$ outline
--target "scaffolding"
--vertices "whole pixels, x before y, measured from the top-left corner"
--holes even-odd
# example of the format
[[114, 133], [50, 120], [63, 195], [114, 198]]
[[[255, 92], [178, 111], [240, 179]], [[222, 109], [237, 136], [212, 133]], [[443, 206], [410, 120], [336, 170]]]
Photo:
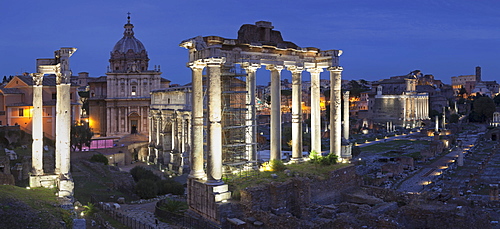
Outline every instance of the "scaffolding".
[[248, 149], [247, 145], [256, 144], [256, 142], [248, 143], [246, 139], [251, 133], [247, 132], [252, 129], [247, 124], [247, 119], [248, 109], [246, 99], [247, 94], [246, 83], [246, 74], [239, 66], [235, 66], [231, 68], [222, 69], [222, 140], [222, 152], [224, 171], [225, 174], [238, 173], [245, 169], [254, 168], [255, 163], [249, 155]]

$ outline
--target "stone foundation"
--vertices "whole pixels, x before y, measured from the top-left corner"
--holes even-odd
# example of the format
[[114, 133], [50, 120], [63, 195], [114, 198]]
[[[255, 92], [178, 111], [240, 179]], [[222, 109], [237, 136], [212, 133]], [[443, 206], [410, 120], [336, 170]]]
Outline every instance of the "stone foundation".
[[32, 175], [29, 177], [30, 187], [32, 188], [37, 187], [52, 188], [57, 186], [57, 183], [58, 175], [42, 175], [34, 176], [36, 175]]
[[188, 201], [189, 209], [193, 212], [198, 214], [204, 218], [219, 224], [224, 221], [225, 218], [221, 215], [222, 208], [225, 203], [231, 196], [231, 192], [229, 192], [227, 184], [213, 185], [203, 181], [192, 179], [188, 179]]

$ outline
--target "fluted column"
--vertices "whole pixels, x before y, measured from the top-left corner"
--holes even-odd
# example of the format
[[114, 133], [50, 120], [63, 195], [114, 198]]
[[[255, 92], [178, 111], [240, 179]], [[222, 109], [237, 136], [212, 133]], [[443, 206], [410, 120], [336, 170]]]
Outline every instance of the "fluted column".
[[345, 91], [343, 95], [344, 104], [343, 123], [343, 138], [347, 141], [349, 141], [349, 131], [350, 127], [349, 118], [349, 91]]
[[334, 66], [329, 68], [330, 74], [331, 87], [330, 98], [330, 153], [335, 153], [340, 160], [341, 156], [341, 75], [343, 68], [338, 66]]
[[260, 64], [251, 64], [247, 63], [242, 66], [247, 73], [246, 82], [246, 88], [247, 92], [246, 97], [247, 110], [246, 117], [246, 140], [245, 138], [246, 145], [247, 161], [256, 161], [257, 159], [256, 155], [257, 149], [256, 150], [257, 137], [256, 114], [256, 103], [255, 105], [256, 97], [256, 72], [259, 67], [260, 69]]
[[281, 160], [281, 83], [280, 76], [283, 66], [267, 65], [266, 69], [271, 71], [271, 114], [270, 133], [271, 137], [270, 142], [270, 160]]
[[57, 73], [56, 76], [56, 96], [57, 94], [56, 103], [56, 169], [56, 173], [59, 174], [65, 175], [69, 174], [70, 170], [70, 140], [71, 118], [70, 91], [70, 85], [69, 76], [65, 74]]
[[191, 113], [192, 127], [191, 137], [192, 141], [192, 149], [190, 158], [191, 164], [191, 171], [189, 177], [197, 179], [201, 179], [205, 177], [204, 167], [203, 148], [203, 94], [202, 75], [203, 69], [206, 65], [201, 62], [198, 61], [188, 64], [192, 71], [192, 115]]
[[311, 95], [311, 118], [310, 116], [311, 122], [311, 150], [321, 154], [321, 121], [320, 98], [320, 73], [324, 70], [320, 68], [310, 68], [306, 70], [311, 73], [311, 87], [310, 91]]
[[221, 125], [222, 111], [221, 94], [222, 96], [221, 83], [221, 66], [225, 60], [224, 58], [211, 58], [206, 60], [208, 69], [207, 73], [208, 87], [207, 89], [208, 93], [208, 137], [207, 142], [208, 150], [207, 161], [208, 159], [207, 168], [207, 183], [217, 184], [222, 183], [222, 127]]
[[302, 127], [302, 75], [303, 67], [292, 66], [287, 69], [292, 72], [292, 160], [298, 161], [302, 160], [302, 148], [303, 144], [302, 139], [302, 132], [303, 134]]
[[43, 88], [43, 73], [33, 73], [31, 75], [33, 79], [33, 104], [32, 127], [32, 136], [33, 140], [32, 147], [32, 175], [43, 175], [44, 171], [43, 170], [43, 100], [42, 96]]

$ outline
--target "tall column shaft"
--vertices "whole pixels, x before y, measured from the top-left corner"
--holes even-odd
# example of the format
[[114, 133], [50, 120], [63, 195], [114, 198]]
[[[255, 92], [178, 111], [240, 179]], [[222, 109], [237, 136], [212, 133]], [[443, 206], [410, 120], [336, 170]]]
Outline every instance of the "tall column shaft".
[[192, 117], [191, 115], [192, 123], [192, 130], [191, 134], [192, 144], [192, 149], [190, 158], [191, 162], [191, 168], [190, 177], [197, 179], [201, 179], [205, 177], [204, 167], [203, 148], [203, 95], [202, 74], [205, 63], [195, 62], [189, 65], [192, 71]]
[[32, 136], [33, 140], [32, 147], [32, 169], [31, 171], [33, 175], [43, 175], [43, 112], [43, 99], [42, 97], [43, 87], [42, 83], [43, 79], [43, 74], [39, 73], [32, 74], [33, 82], [33, 103], [32, 126]]
[[321, 154], [321, 121], [320, 98], [320, 74], [323, 70], [320, 68], [311, 68], [306, 71], [311, 72], [311, 87], [310, 91], [311, 95], [311, 150]]
[[222, 104], [221, 75], [221, 65], [225, 60], [221, 58], [212, 58], [208, 60], [207, 59], [208, 75], [208, 131], [209, 135], [207, 144], [209, 148], [208, 150], [207, 179], [209, 183], [222, 183], [222, 128], [221, 124], [222, 114]]
[[330, 74], [331, 88], [330, 97], [330, 153], [335, 153], [341, 159], [341, 77], [342, 67], [336, 66], [329, 68]]
[[302, 160], [302, 148], [303, 144], [302, 139], [302, 132], [303, 134], [302, 127], [302, 75], [303, 67], [292, 66], [287, 69], [292, 72], [292, 160]]
[[[70, 140], [71, 118], [70, 91], [70, 84], [61, 82], [56, 85], [56, 126], [56, 173], [65, 175], [70, 172]], [[59, 79], [65, 76], [57, 76]], [[64, 81], [62, 78], [60, 81]]]
[[256, 147], [257, 139], [256, 113], [256, 102], [255, 104], [256, 96], [256, 70], [261, 66], [257, 64], [244, 64], [243, 67], [247, 73], [246, 82], [246, 88], [247, 92], [246, 97], [247, 110], [246, 117], [246, 132], [245, 136], [247, 159], [250, 161], [257, 161], [257, 151]]
[[350, 136], [349, 135], [350, 124], [349, 121], [349, 91], [345, 91], [343, 95], [344, 104], [343, 123], [343, 137], [348, 141]]
[[270, 160], [281, 160], [281, 82], [280, 77], [281, 71], [284, 67], [280, 66], [269, 65], [265, 68], [271, 72], [271, 108], [270, 139]]

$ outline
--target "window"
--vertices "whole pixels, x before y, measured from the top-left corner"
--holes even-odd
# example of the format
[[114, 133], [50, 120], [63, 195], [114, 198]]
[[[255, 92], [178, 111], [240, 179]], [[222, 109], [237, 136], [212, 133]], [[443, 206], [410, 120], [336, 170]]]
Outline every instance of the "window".
[[18, 116], [23, 117], [24, 115], [24, 108], [19, 108], [18, 111]]
[[56, 100], [57, 96], [56, 93], [52, 93], [52, 100]]
[[136, 89], [137, 87], [136, 86], [132, 86], [132, 88], [131, 95], [134, 96], [136, 95]]

